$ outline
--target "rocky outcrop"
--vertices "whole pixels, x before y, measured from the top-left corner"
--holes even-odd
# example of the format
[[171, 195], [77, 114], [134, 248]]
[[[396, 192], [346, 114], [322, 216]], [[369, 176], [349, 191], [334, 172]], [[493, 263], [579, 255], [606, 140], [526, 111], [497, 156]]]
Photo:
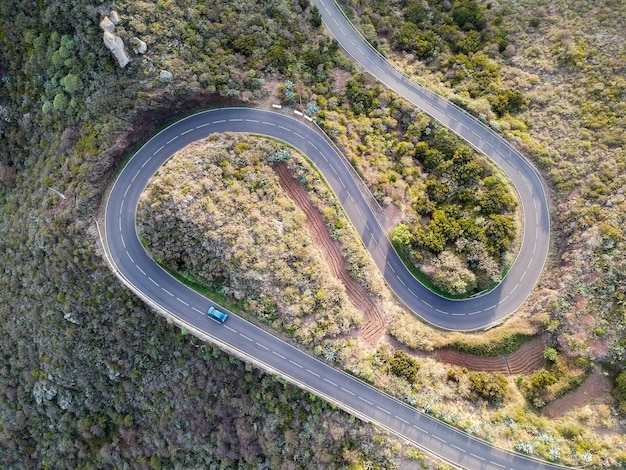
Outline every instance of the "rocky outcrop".
[[116, 11], [111, 11], [110, 16], [105, 16], [101, 21], [99, 26], [103, 31], [103, 40], [105, 45], [113, 54], [119, 66], [123, 68], [131, 61], [127, 54], [123, 40], [119, 36], [115, 34], [115, 25], [119, 23], [119, 16]]
[[119, 22], [119, 15], [117, 11], [113, 10], [109, 13], [110, 21], [115, 25], [117, 25]]
[[134, 36], [131, 40], [131, 45], [135, 54], [145, 54], [147, 51], [147, 46], [145, 42]]
[[103, 37], [104, 43], [107, 48], [112, 52], [120, 67], [123, 68], [130, 62], [130, 60], [125, 50], [124, 44], [122, 39], [118, 36], [111, 32], [105, 30]]
[[115, 31], [115, 25], [108, 16], [105, 16], [101, 21], [99, 25], [101, 30], [112, 33]]
[[168, 71], [162, 70], [160, 73], [159, 78], [161, 81], [166, 82], [171, 82], [173, 79], [173, 75], [172, 73]]

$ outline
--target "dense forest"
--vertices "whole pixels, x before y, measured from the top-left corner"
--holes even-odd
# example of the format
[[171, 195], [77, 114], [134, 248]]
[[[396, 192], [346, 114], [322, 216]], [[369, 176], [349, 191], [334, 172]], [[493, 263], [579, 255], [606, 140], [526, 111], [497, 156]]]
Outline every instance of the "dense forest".
[[[129, 2], [103, 3], [0, 0], [0, 247], [1, 259], [0, 460], [5, 467], [84, 468], [118, 467], [299, 468], [395, 468], [424, 457], [303, 392], [219, 352], [157, 316], [118, 283], [103, 261], [95, 223], [108, 181], [130, 151], [171, 118], [196, 107], [256, 103], [275, 98], [314, 116], [340, 146], [382, 205], [400, 207], [403, 216], [393, 233], [395, 242], [435, 285], [450, 293], [469, 293], [498, 279], [515, 249], [515, 200], [506, 180], [487, 162], [401, 100], [358, 73], [324, 31], [318, 14], [308, 1], [187, 1]], [[626, 409], [626, 373], [621, 372], [624, 359], [624, 92], [623, 5], [610, 1], [595, 5], [575, 0], [562, 5], [526, 1], [382, 2], [375, 0], [346, 3], [346, 11], [370, 42], [399, 66], [513, 140], [536, 161], [552, 188], [556, 240], [548, 272], [521, 317], [527, 335], [548, 330], [554, 343], [545, 351], [549, 367], [527, 377], [514, 378], [450, 367], [382, 345], [373, 352], [339, 341], [331, 352], [348, 365], [367, 364], [361, 376], [416, 396], [416, 406], [466, 431], [551, 460], [607, 466], [624, 464], [626, 452], [614, 403], [604, 399], [553, 422], [538, 413], [542, 406], [577, 385], [595, 361], [608, 365], [607, 374], [615, 380], [614, 395]], [[394, 311], [394, 337], [428, 350], [441, 343], [480, 353], [495, 335], [505, 343], [519, 345], [500, 330], [480, 335], [442, 335]], [[130, 62], [122, 68], [105, 44], [107, 33], [124, 44]], [[441, 236], [457, 225], [474, 229], [472, 241]], [[445, 270], [465, 273], [451, 285]], [[469, 216], [479, 197], [481, 212]], [[482, 249], [473, 260], [469, 248]]]

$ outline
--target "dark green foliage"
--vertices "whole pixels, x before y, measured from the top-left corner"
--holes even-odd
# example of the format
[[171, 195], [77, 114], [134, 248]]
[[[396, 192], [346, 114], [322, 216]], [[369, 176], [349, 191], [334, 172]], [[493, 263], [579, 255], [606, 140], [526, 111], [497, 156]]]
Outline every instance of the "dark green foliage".
[[[350, 138], [359, 140], [362, 145], [355, 145], [357, 152], [366, 151], [365, 157], [372, 162], [389, 161], [393, 166], [380, 169], [378, 194], [393, 193], [387, 188], [396, 186], [405, 188], [406, 204], [412, 211], [403, 221], [401, 230], [392, 232], [392, 239], [405, 260], [415, 265], [440, 292], [457, 296], [468, 295], [491, 287], [500, 280], [509, 263], [509, 256], [516, 234], [514, 219], [516, 199], [503, 175], [495, 172], [493, 167], [450, 131], [416, 114], [407, 116], [403, 103], [397, 101], [375, 85], [369, 86], [361, 75], [350, 78], [346, 83], [345, 95], [355, 116], [353, 125], [361, 130]], [[398, 139], [392, 126], [401, 126], [405, 131]]]
[[233, 51], [245, 55], [243, 56], [250, 57], [254, 53], [257, 47], [257, 42], [255, 34], [245, 34], [232, 38], [230, 42], [232, 47]]
[[419, 361], [402, 351], [397, 350], [389, 361], [390, 369], [393, 374], [397, 376], [406, 378], [411, 383], [415, 382], [420, 366]]
[[311, 9], [311, 13], [310, 22], [313, 27], [318, 28], [322, 25], [322, 19], [321, 15], [317, 6], [313, 6]]
[[530, 378], [530, 383], [533, 388], [539, 389], [543, 389], [550, 385], [554, 384], [557, 380], [555, 376], [549, 371], [545, 369], [542, 369], [532, 374]]
[[500, 116], [502, 116], [508, 112], [513, 113], [525, 110], [529, 100], [520, 92], [516, 90], [509, 90], [507, 89], [498, 91], [493, 95], [488, 96], [487, 98], [493, 110]]
[[615, 381], [615, 386], [613, 390], [613, 393], [618, 403], [620, 410], [622, 414], [626, 414], [626, 371], [622, 371], [617, 377]]
[[424, 31], [413, 23], [407, 22], [392, 36], [391, 41], [393, 46], [397, 49], [413, 53], [420, 59], [427, 59], [431, 57], [437, 48], [437, 38], [433, 32], [428, 30]]
[[428, 18], [428, 8], [420, 1], [409, 4], [403, 11], [403, 14], [406, 21], [415, 24], [413, 25], [421, 26]]
[[359, 75], [349, 79], [346, 84], [346, 94], [353, 108], [357, 114], [362, 113], [368, 113], [379, 106], [379, 102], [378, 95], [380, 90], [376, 87], [368, 86], [365, 76]]
[[491, 402], [497, 401], [503, 399], [506, 395], [508, 384], [506, 377], [499, 373], [494, 374], [483, 372], [469, 372], [467, 374], [471, 384], [471, 390]]
[[510, 90], [503, 87], [500, 82], [501, 59], [494, 57], [494, 52], [504, 53], [508, 44], [507, 33], [502, 27], [503, 9], [492, 8], [493, 4], [485, 3], [474, 0], [456, 0], [446, 7], [445, 2], [410, 1], [391, 2], [344, 0], [349, 6], [346, 10], [356, 9], [360, 14], [355, 14], [355, 20], [359, 23], [364, 34], [371, 43], [377, 43], [376, 33], [389, 38], [391, 46], [396, 50], [406, 52], [425, 62], [431, 71], [440, 73], [445, 77], [444, 83], [452, 87], [458, 94], [452, 100], [478, 117], [484, 110], [476, 111], [475, 105], [463, 96], [467, 93], [471, 99], [486, 96], [495, 115], [501, 117], [508, 113], [517, 113], [525, 110], [529, 100], [518, 90]]

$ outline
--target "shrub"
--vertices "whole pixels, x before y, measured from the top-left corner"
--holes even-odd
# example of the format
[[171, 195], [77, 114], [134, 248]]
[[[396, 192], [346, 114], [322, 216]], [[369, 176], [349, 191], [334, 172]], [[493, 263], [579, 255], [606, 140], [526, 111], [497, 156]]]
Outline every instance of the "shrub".
[[484, 372], [469, 372], [468, 375], [471, 385], [471, 389], [480, 396], [492, 402], [503, 399], [506, 395], [508, 385], [508, 381], [505, 376], [499, 373], [492, 374]]
[[393, 356], [389, 361], [390, 369], [393, 374], [397, 376], [406, 378], [409, 382], [413, 383], [416, 380], [420, 365], [419, 361], [413, 358], [404, 352], [402, 351], [396, 351]]
[[615, 386], [613, 390], [613, 393], [618, 403], [620, 411], [624, 414], [626, 414], [626, 371], [622, 371], [617, 377], [615, 381]]
[[557, 359], [558, 355], [557, 350], [551, 347], [549, 347], [545, 349], [544, 354], [544, 358], [550, 361], [555, 362]]

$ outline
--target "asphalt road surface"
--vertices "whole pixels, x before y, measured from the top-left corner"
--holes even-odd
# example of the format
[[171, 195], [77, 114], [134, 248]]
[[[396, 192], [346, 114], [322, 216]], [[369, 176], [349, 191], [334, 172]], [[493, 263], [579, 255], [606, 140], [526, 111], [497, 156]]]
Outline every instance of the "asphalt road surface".
[[515, 311], [523, 302], [536, 283], [544, 264], [549, 244], [549, 217], [545, 194], [538, 175], [522, 156], [482, 125], [444, 101], [412, 85], [377, 56], [333, 9], [333, 4], [315, 0], [331, 30], [336, 19], [340, 34], [352, 35], [355, 52], [349, 39], [342, 38], [340, 42], [357, 61], [361, 52], [365, 61], [377, 61], [386, 84], [465, 138], [499, 164], [515, 184], [523, 204], [524, 216], [524, 240], [517, 260], [500, 286], [486, 295], [462, 301], [450, 301], [433, 294], [413, 278], [396, 255], [368, 204], [368, 199], [361, 186], [326, 139], [301, 120], [272, 112], [243, 108], [213, 110], [188, 117], [168, 127], [145, 144], [120, 172], [110, 192], [106, 207], [105, 224], [105, 249], [112, 268], [128, 287], [148, 303], [166, 312], [181, 324], [266, 369], [274, 372], [365, 420], [373, 422], [459, 467], [471, 469], [544, 469], [561, 467], [495, 448], [429, 417], [308, 355], [231, 313], [227, 322], [222, 324], [206, 316], [206, 312], [214, 303], [178, 282], [159, 267], [147, 254], [137, 238], [135, 225], [137, 201], [150, 178], [166, 160], [183, 147], [214, 132], [250, 132], [278, 138], [299, 149], [311, 158], [325, 176], [389, 285], [407, 306], [429, 322], [444, 328], [466, 330], [488, 325]]

